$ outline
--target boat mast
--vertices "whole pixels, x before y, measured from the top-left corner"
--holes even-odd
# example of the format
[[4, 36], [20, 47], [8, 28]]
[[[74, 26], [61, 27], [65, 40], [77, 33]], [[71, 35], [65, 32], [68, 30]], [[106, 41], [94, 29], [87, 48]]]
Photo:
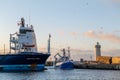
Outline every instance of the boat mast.
[[50, 45], [51, 35], [49, 33], [48, 45], [48, 54], [50, 54]]
[[68, 47], [68, 54], [69, 60], [71, 58], [70, 53], [70, 47]]
[[11, 53], [11, 39], [12, 35], [10, 33], [10, 40], [9, 42], [10, 44], [9, 43], [10, 47], [9, 49], [10, 49], [9, 53]]
[[4, 45], [4, 55], [5, 53], [5, 43]]

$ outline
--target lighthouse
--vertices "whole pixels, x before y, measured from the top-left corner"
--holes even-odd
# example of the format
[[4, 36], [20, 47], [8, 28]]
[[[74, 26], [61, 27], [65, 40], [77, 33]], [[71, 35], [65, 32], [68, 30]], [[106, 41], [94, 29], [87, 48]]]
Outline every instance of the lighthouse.
[[96, 57], [99, 56], [101, 56], [101, 46], [98, 41], [96, 46], [95, 44], [95, 47]]

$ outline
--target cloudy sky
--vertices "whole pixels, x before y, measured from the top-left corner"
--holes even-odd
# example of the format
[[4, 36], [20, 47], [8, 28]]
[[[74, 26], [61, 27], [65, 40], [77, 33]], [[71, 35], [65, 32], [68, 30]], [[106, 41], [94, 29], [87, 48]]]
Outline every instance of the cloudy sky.
[[48, 34], [51, 33], [52, 38], [51, 41], [51, 46], [53, 50], [53, 51], [62, 49], [63, 48], [67, 48], [69, 45], [71, 48], [71, 50], [73, 50], [77, 53], [82, 53], [86, 54], [91, 53], [91, 55], [94, 51], [94, 46], [98, 40], [102, 47], [102, 55], [105, 55], [120, 56], [120, 0], [1, 0], [0, 5], [0, 44], [1, 48], [0, 50], [3, 50], [3, 46], [5, 43], [7, 51], [9, 48], [9, 34], [12, 33], [17, 32], [19, 28], [20, 27], [16, 25], [20, 20], [21, 17], [24, 17], [26, 21], [26, 24], [32, 24], [34, 27], [37, 38], [37, 41], [38, 49], [43, 51], [46, 49], [47, 45]]

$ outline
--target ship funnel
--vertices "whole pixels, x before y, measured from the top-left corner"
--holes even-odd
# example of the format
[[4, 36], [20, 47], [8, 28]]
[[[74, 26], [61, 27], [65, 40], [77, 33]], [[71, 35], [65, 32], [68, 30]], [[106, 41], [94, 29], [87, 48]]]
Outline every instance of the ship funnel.
[[48, 45], [48, 54], [50, 54], [50, 44], [51, 34], [49, 34]]
[[21, 26], [24, 27], [25, 27], [25, 22], [24, 18], [21, 18]]

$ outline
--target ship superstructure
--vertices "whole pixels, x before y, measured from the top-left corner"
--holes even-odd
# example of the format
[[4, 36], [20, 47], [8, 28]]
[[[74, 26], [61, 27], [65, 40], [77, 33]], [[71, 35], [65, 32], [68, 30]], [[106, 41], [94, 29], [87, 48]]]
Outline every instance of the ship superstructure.
[[16, 51], [22, 52], [20, 51], [33, 52], [37, 52], [37, 50], [36, 37], [34, 31], [32, 24], [31, 26], [30, 24], [29, 28], [27, 24], [27, 26], [25, 26], [25, 22], [24, 18], [21, 18], [21, 23], [19, 23], [20, 26], [19, 33], [15, 32], [17, 33], [11, 34], [10, 35], [10, 53], [12, 48], [13, 51], [14, 49], [16, 54]]

